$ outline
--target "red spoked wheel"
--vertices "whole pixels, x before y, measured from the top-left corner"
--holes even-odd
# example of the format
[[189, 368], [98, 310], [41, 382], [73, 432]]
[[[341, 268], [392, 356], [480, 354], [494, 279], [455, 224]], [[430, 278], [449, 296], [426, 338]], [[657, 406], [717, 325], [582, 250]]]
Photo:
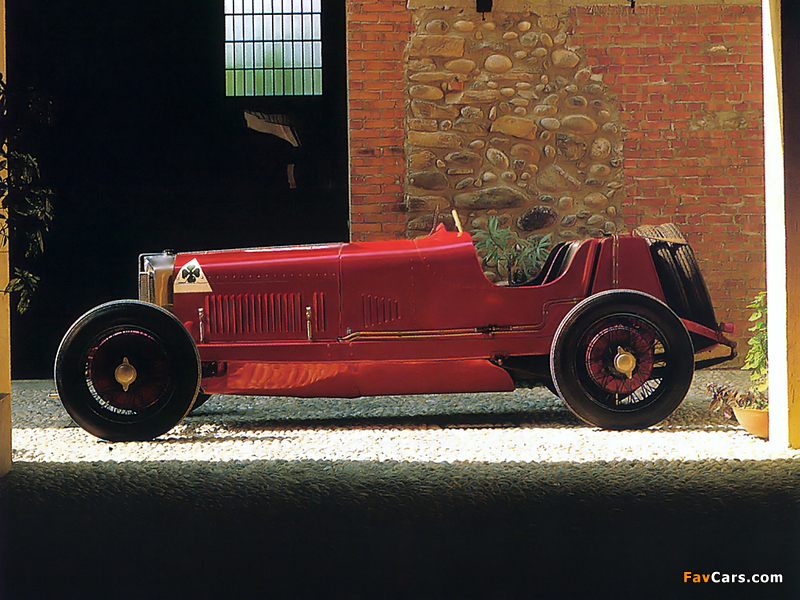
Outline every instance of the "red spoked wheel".
[[139, 440], [152, 439], [174, 427], [191, 409], [199, 389], [200, 365], [198, 353], [193, 341], [181, 323], [170, 313], [154, 305], [133, 301], [119, 301], [100, 306], [80, 318], [65, 335], [57, 354], [55, 372], [56, 385], [63, 404], [75, 421], [92, 434], [111, 441]]
[[135, 329], [122, 329], [103, 336], [97, 344], [89, 352], [87, 357], [86, 374], [87, 384], [98, 402], [104, 405], [110, 410], [124, 414], [133, 414], [153, 405], [168, 392], [172, 384], [170, 360], [161, 343], [148, 332]]
[[629, 394], [639, 388], [650, 378], [655, 360], [655, 342], [658, 335], [645, 322], [628, 316], [619, 318], [615, 325], [613, 320], [609, 323], [605, 322], [599, 326], [600, 330], [589, 342], [586, 353], [586, 367], [590, 377], [596, 384], [606, 391], [617, 394]]
[[664, 419], [675, 410], [687, 393], [693, 377], [694, 355], [690, 336], [676, 314], [659, 300], [643, 293], [629, 290], [612, 290], [591, 297], [578, 304], [565, 318], [555, 335], [551, 352], [551, 374], [559, 394], [575, 414], [590, 424], [609, 429], [631, 429], [648, 427]]

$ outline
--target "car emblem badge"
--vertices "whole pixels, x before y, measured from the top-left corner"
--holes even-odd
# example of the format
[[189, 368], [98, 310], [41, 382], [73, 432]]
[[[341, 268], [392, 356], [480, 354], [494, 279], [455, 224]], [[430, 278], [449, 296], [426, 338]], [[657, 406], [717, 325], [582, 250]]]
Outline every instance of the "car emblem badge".
[[193, 259], [182, 267], [179, 271], [174, 286], [174, 293], [203, 292], [212, 292], [211, 287], [197, 259]]

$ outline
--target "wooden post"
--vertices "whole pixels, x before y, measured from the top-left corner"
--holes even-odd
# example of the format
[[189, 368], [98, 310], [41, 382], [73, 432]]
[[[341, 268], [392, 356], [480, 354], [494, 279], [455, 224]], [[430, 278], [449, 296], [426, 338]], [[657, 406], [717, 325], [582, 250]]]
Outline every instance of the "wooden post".
[[[10, 355], [10, 305], [8, 294], [0, 293], [0, 476], [5, 475], [11, 468], [11, 394]], [[5, 79], [6, 69], [5, 38], [5, 0], [0, 0], [0, 66]], [[4, 290], [9, 280], [8, 243], [0, 251], [0, 290]], [[4, 131], [0, 135], [5, 135]]]
[[800, 57], [800, 42], [788, 32], [796, 30], [800, 10], [778, 0], [764, 0], [762, 5], [763, 27], [765, 138], [767, 261], [770, 417], [770, 441], [781, 447], [800, 448], [800, 260], [800, 142], [797, 138], [800, 127], [800, 118], [793, 109], [800, 104], [800, 83], [794, 73], [796, 60]]

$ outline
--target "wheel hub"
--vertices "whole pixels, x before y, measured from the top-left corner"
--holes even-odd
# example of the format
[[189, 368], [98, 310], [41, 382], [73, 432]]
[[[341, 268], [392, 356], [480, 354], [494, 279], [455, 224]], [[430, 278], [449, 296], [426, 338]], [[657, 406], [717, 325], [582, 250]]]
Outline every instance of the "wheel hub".
[[167, 391], [171, 385], [171, 370], [170, 361], [163, 347], [156, 338], [147, 332], [132, 328], [114, 332], [101, 338], [89, 353], [86, 368], [87, 383], [100, 404], [108, 410], [122, 414], [132, 414], [155, 404]]
[[599, 331], [591, 340], [586, 351], [586, 367], [591, 380], [606, 391], [617, 394], [628, 394], [636, 390], [650, 378], [654, 363], [654, 335], [649, 331], [620, 324], [606, 327]]
[[115, 369], [114, 376], [116, 380], [122, 387], [124, 392], [127, 392], [130, 386], [137, 378], [137, 372], [135, 367], [131, 365], [127, 357], [125, 357], [120, 365]]
[[617, 351], [617, 354], [614, 359], [614, 366], [617, 371], [625, 375], [629, 379], [632, 377], [637, 365], [635, 356], [620, 346]]

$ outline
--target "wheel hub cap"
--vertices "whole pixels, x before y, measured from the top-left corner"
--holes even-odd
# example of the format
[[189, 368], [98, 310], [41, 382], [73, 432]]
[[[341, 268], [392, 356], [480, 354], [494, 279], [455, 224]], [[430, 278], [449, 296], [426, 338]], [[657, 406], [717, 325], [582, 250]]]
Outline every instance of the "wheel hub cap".
[[130, 386], [137, 378], [137, 372], [134, 366], [130, 364], [129, 360], [126, 356], [120, 365], [115, 369], [114, 376], [116, 380], [122, 387], [123, 391], [127, 392]]
[[629, 394], [643, 385], [651, 376], [654, 364], [654, 335], [648, 330], [620, 324], [606, 327], [600, 330], [591, 340], [586, 351], [586, 367], [592, 381], [606, 391], [616, 394]]
[[130, 328], [113, 332], [101, 338], [87, 356], [86, 373], [87, 385], [99, 403], [108, 410], [122, 414], [133, 414], [156, 404], [168, 391], [172, 385], [171, 364], [165, 350], [157, 338], [145, 331]]
[[632, 378], [634, 372], [637, 364], [636, 359], [633, 355], [625, 350], [620, 346], [617, 351], [617, 354], [614, 359], [614, 366], [617, 371], [625, 375], [628, 379]]

